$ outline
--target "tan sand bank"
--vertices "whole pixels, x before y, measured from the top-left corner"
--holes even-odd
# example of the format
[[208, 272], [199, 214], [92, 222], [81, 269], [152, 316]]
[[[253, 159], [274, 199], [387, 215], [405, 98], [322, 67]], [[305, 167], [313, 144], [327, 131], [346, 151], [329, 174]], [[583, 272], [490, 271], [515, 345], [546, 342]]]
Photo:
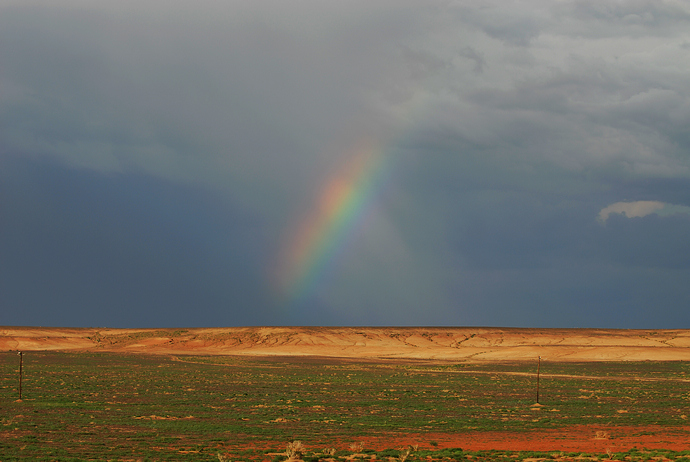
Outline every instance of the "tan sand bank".
[[239, 355], [260, 356], [320, 356], [359, 359], [380, 359], [389, 358], [455, 361], [480, 361], [533, 360], [538, 356], [550, 361], [595, 361], [690, 360], [690, 330], [542, 329], [521, 328], [347, 327], [246, 327], [224, 328], [156, 329], [58, 328], [26, 327], [0, 327], [0, 350], [15, 350], [104, 351], [157, 354]]

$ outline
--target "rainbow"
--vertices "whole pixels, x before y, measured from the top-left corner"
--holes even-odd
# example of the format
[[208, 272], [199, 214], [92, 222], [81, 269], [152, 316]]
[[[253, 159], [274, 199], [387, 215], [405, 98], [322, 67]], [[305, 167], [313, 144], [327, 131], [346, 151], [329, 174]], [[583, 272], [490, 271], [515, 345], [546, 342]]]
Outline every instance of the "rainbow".
[[307, 215], [303, 217], [289, 235], [282, 249], [279, 260], [275, 277], [281, 298], [290, 304], [303, 299], [313, 292], [320, 282], [330, 271], [339, 257], [347, 247], [354, 230], [358, 229], [366, 219], [381, 189], [386, 182], [386, 160], [382, 151], [371, 142], [365, 142], [347, 154], [347, 160], [335, 174], [331, 176], [321, 189], [315, 204]]

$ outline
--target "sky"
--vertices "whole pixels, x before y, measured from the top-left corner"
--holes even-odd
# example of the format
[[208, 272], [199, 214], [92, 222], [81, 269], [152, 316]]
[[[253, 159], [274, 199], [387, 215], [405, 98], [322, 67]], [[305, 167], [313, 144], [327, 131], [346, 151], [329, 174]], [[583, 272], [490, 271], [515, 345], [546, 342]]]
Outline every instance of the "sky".
[[99, 327], [196, 327], [268, 325], [690, 328], [690, 3], [678, 1], [636, 0], [416, 1], [400, 0], [182, 1], [4, 0], [0, 2], [0, 325]]

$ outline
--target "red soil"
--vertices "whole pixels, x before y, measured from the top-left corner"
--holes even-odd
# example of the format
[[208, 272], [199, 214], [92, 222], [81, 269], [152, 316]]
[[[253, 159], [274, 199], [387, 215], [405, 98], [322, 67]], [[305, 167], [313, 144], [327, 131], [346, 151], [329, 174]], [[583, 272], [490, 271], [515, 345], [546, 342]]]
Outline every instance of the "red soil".
[[[420, 449], [430, 449], [434, 447], [429, 443], [437, 442], [436, 448], [460, 448], [473, 451], [482, 450], [538, 451], [593, 453], [624, 452], [634, 448], [641, 449], [665, 449], [679, 451], [690, 448], [690, 427], [677, 427], [672, 428], [656, 426], [636, 427], [626, 427], [582, 426], [578, 425], [560, 429], [517, 432], [487, 432], [410, 434], [403, 437], [389, 437], [383, 436], [357, 439], [364, 442], [364, 447], [379, 450], [402, 447], [418, 444]], [[596, 432], [601, 432], [598, 438]]]

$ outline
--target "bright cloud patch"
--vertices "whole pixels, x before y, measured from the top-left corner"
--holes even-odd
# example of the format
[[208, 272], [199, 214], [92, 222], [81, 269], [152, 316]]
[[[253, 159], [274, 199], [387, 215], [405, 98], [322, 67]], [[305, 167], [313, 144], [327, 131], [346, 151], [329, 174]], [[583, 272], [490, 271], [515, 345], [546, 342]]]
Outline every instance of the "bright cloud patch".
[[602, 209], [599, 213], [599, 218], [605, 223], [611, 213], [616, 213], [624, 215], [629, 218], [639, 217], [643, 217], [653, 213], [664, 216], [680, 213], [690, 214], [690, 207], [665, 203], [660, 201], [636, 201], [632, 202], [620, 202], [614, 203]]

